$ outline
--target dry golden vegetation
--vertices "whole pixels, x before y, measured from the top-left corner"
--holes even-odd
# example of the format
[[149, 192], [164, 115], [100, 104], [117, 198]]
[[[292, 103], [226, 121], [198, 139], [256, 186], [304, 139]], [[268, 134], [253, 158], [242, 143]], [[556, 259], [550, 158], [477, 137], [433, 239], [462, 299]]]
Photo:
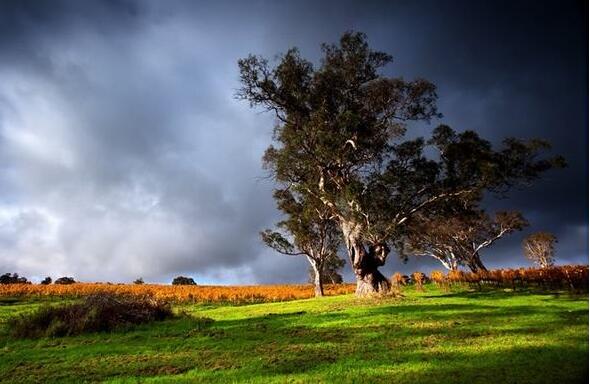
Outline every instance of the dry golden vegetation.
[[466, 272], [458, 270], [449, 272], [445, 275], [442, 271], [433, 271], [430, 276], [431, 280], [439, 286], [443, 286], [447, 284], [461, 284], [465, 283], [470, 284], [517, 288], [515, 287], [534, 286], [549, 289], [567, 289], [577, 291], [587, 291], [589, 274], [588, 266], [580, 265], [567, 265], [563, 266], [556, 266], [545, 268], [500, 269], [495, 270], [474, 272]]
[[[314, 297], [314, 288], [310, 285], [269, 285], [247, 286], [192, 286], [140, 284], [76, 283], [67, 285], [50, 285], [12, 284], [0, 285], [0, 296], [46, 296], [72, 298], [83, 297], [99, 293], [107, 293], [125, 295], [150, 296], [160, 300], [179, 302], [211, 302], [250, 303], [284, 301], [310, 298]], [[357, 287], [353, 284], [325, 285], [325, 295], [336, 295], [353, 293]]]
[[[88, 283], [76, 283], [67, 285], [0, 284], [0, 296], [9, 297], [26, 296], [76, 298], [102, 293], [107, 293], [120, 295], [149, 296], [159, 300], [178, 302], [199, 302], [206, 303], [213, 302], [232, 303], [236, 304], [287, 301], [314, 297], [313, 285], [269, 285], [247, 286], [203, 286], [181, 285], [133, 284]], [[490, 270], [476, 273], [460, 271], [451, 271], [446, 274], [440, 271], [432, 271], [430, 278], [438, 287], [447, 288], [453, 284], [484, 285], [513, 288], [530, 286], [549, 289], [566, 289], [580, 291], [588, 291], [588, 266], [567, 265], [540, 269], [530, 268]], [[330, 296], [354, 293], [356, 284], [330, 284], [325, 286], [325, 295]], [[412, 282], [420, 288], [425, 281], [425, 275], [416, 271], [412, 276]], [[392, 283], [396, 286], [406, 285], [406, 277], [396, 272], [392, 277]]]

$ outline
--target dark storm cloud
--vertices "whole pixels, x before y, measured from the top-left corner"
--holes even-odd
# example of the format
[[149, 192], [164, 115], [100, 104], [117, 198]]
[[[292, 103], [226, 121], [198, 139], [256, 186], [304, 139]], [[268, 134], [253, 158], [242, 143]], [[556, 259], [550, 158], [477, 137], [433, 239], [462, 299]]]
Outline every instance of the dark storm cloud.
[[[559, 257], [562, 262], [585, 262], [587, 257], [587, 51], [585, 11], [581, 2], [291, 2], [253, 1], [249, 2], [75, 1], [3, 1], [0, 6], [0, 184], [0, 269], [32, 276], [71, 274], [83, 279], [127, 280], [141, 276], [149, 280], [165, 281], [177, 273], [194, 273], [200, 281], [235, 283], [301, 281], [306, 278], [306, 261], [273, 254], [259, 242], [257, 232], [277, 220], [270, 184], [260, 166], [260, 156], [270, 140], [273, 117], [253, 111], [232, 96], [239, 85], [236, 60], [252, 52], [270, 57], [297, 45], [305, 56], [317, 62], [320, 42], [335, 41], [344, 30], [366, 31], [373, 45], [394, 55], [394, 64], [386, 70], [389, 74], [428, 78], [438, 85], [443, 121], [459, 130], [474, 129], [497, 144], [505, 136], [546, 138], [554, 144], [555, 152], [564, 154], [570, 165], [567, 170], [553, 172], [532, 188], [512, 194], [509, 199], [488, 202], [492, 209], [522, 209], [533, 225], [530, 230], [549, 229], [560, 237]], [[494, 266], [523, 264], [518, 235], [487, 252], [484, 259]], [[404, 267], [392, 254], [386, 272], [439, 266], [426, 260], [413, 260]], [[417, 126], [413, 134], [428, 134], [432, 126]]]

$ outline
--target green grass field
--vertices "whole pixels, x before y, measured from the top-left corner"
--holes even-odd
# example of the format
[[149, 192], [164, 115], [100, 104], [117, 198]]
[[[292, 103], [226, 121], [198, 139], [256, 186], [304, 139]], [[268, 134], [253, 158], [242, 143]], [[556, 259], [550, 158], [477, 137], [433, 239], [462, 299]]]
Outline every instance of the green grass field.
[[238, 306], [196, 305], [176, 307], [190, 315], [114, 333], [97, 333], [74, 337], [32, 340], [15, 340], [8, 337], [6, 318], [31, 310], [42, 304], [38, 301], [0, 299], [0, 382], [31, 383], [65, 383], [100, 382], [117, 383], [236, 382], [259, 383], [381, 383], [588, 383], [588, 297], [568, 294], [494, 291], [472, 292], [465, 290], [444, 292], [429, 285], [423, 293], [407, 287], [401, 299], [359, 300], [352, 295], [277, 303]]

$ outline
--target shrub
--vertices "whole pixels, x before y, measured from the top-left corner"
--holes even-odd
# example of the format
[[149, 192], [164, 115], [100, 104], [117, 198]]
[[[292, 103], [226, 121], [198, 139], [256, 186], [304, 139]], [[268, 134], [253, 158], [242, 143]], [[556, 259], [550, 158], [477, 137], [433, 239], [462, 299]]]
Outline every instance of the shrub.
[[141, 278], [136, 279], [133, 283], [139, 285], [144, 284], [144, 282], [143, 278], [139, 277]]
[[52, 281], [51, 277], [47, 277], [43, 279], [40, 283], [40, 284], [44, 285], [48, 285], [52, 283]]
[[402, 275], [401, 273], [397, 272], [395, 272], [392, 276], [391, 281], [392, 285], [398, 287], [402, 286], [407, 284], [409, 279], [406, 275]]
[[57, 279], [56, 279], [54, 283], [55, 284], [61, 284], [63, 285], [72, 284], [76, 282], [73, 277], [61, 277]]
[[193, 278], [181, 276], [177, 276], [179, 277], [175, 277], [172, 282], [172, 285], [197, 285]]
[[450, 288], [449, 285], [448, 281], [445, 275], [442, 271], [438, 270], [433, 270], [430, 275], [430, 279], [437, 285], [437, 287], [441, 288], [446, 291]]
[[445, 276], [443, 272], [439, 270], [433, 270], [430, 275], [431, 280], [438, 285], [439, 285], [445, 282], [446, 279]]
[[10, 273], [6, 273], [0, 276], [0, 284], [32, 284], [24, 277], [19, 277], [18, 273], [14, 273], [11, 275]]
[[153, 321], [160, 321], [174, 316], [169, 304], [149, 297], [120, 296], [103, 293], [89, 296], [81, 303], [70, 304], [59, 306], [45, 306], [32, 313], [22, 315], [9, 320], [9, 328], [13, 337], [19, 338], [56, 337], [82, 334], [92, 332], [112, 331], [116, 329]]
[[465, 279], [465, 272], [464, 272], [460, 270], [452, 270], [447, 273], [447, 279], [449, 282], [456, 283], [463, 282]]
[[416, 289], [417, 290], [423, 290], [423, 284], [428, 281], [427, 280], [426, 276], [424, 273], [420, 272], [415, 272], [410, 276], [412, 276], [412, 280], [415, 285]]

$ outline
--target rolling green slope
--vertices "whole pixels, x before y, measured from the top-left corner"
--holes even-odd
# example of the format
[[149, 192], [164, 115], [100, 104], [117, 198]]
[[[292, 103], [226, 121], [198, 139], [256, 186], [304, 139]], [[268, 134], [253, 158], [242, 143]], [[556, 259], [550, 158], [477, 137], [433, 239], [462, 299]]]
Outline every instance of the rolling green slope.
[[587, 382], [588, 368], [588, 297], [582, 296], [496, 291], [474, 292], [462, 291], [444, 292], [429, 286], [425, 292], [415, 292], [413, 288], [405, 288], [403, 299], [359, 300], [352, 295], [278, 303], [237, 306], [198, 305], [177, 307], [189, 315], [182, 318], [138, 327], [129, 331], [40, 340], [12, 340], [7, 335], [6, 317], [36, 308], [36, 302], [3, 299], [0, 306], [0, 382], [31, 383], [35, 382], [184, 383], [200, 382], [295, 383], [380, 383], [564, 383]]

